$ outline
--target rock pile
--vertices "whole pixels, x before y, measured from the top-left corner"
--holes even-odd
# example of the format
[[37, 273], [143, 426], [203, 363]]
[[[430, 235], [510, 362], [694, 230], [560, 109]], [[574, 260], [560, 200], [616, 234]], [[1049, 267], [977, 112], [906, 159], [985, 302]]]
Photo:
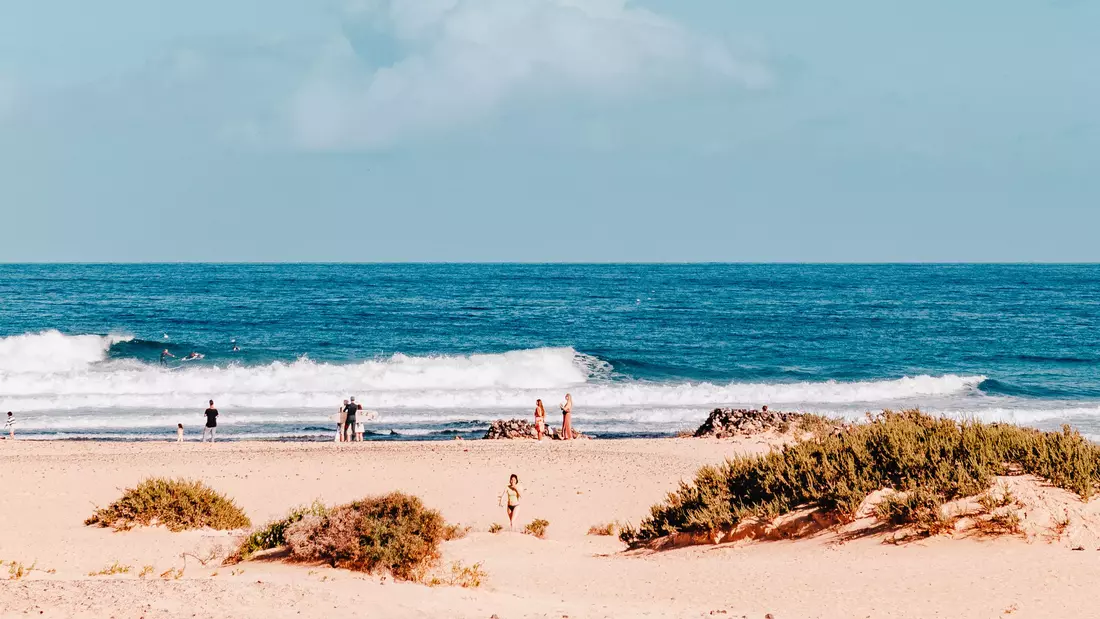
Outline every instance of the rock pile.
[[[559, 428], [553, 427], [555, 428], [548, 428], [546, 433], [552, 440], [563, 440], [563, 436], [561, 433]], [[583, 439], [590, 439], [591, 437], [583, 434], [572, 428], [572, 439], [576, 440]]]
[[537, 432], [534, 424], [526, 420], [514, 419], [509, 420], [499, 420], [493, 421], [484, 438], [487, 439], [516, 439], [529, 438], [533, 439], [537, 438]]
[[[531, 421], [516, 419], [500, 420], [493, 421], [483, 439], [537, 439], [537, 433], [535, 425]], [[562, 440], [559, 428], [547, 427], [544, 433], [545, 438], [553, 440]], [[573, 439], [585, 439], [590, 438], [573, 429]]]
[[704, 437], [723, 438], [741, 435], [752, 435], [761, 433], [771, 430], [779, 430], [784, 431], [801, 416], [796, 413], [777, 412], [768, 410], [744, 409], [725, 409], [719, 408], [713, 410], [705, 421], [695, 432], [694, 437]]

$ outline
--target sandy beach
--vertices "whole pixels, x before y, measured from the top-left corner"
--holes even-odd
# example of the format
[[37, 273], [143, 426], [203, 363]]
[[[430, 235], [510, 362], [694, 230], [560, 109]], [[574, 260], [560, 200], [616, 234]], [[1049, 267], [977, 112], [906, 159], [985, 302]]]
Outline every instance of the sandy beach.
[[[636, 521], [665, 493], [703, 464], [719, 462], [728, 455], [768, 449], [761, 437], [736, 440], [678, 439], [556, 442], [478, 441], [350, 444], [242, 443], [202, 444], [3, 441], [0, 450], [4, 479], [0, 502], [0, 560], [37, 565], [25, 578], [0, 582], [1, 616], [88, 617], [494, 617], [705, 617], [997, 617], [1094, 616], [1100, 553], [1092, 547], [1074, 553], [1066, 544], [1014, 538], [984, 540], [938, 538], [898, 547], [871, 536], [842, 543], [829, 534], [800, 540], [686, 548], [658, 553], [626, 553], [618, 539], [586, 535], [590, 526], [618, 519]], [[115, 500], [123, 488], [151, 475], [198, 478], [237, 501], [257, 525], [316, 498], [331, 504], [396, 489], [414, 493], [452, 522], [473, 528], [467, 538], [444, 543], [444, 562], [482, 563], [488, 577], [481, 588], [429, 587], [323, 567], [254, 560], [234, 567], [200, 563], [214, 548], [232, 546], [235, 535], [211, 531], [172, 533], [162, 528], [116, 532], [82, 525], [94, 507]], [[518, 533], [487, 533], [491, 524], [508, 522], [496, 499], [513, 471], [527, 490], [516, 520], [546, 519], [551, 523], [545, 540]], [[88, 576], [117, 562], [135, 568], [125, 575]], [[166, 570], [183, 567], [180, 579], [158, 578]], [[154, 573], [143, 580], [136, 572], [148, 564]]]

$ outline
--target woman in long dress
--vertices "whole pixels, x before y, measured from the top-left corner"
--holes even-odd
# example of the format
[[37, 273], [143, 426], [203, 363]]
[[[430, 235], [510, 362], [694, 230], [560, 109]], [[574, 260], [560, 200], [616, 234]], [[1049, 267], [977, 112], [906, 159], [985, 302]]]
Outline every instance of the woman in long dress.
[[565, 400], [560, 406], [563, 415], [562, 436], [562, 440], [572, 440], [573, 436], [573, 433], [571, 425], [571, 415], [573, 407], [573, 402], [571, 394], [566, 393]]

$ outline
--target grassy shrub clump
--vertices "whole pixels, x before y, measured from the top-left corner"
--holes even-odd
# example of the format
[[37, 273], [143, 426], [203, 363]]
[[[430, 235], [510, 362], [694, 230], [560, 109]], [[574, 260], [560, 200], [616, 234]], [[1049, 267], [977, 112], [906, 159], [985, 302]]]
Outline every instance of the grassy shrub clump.
[[587, 535], [598, 536], [614, 536], [618, 532], [624, 529], [626, 525], [617, 521], [605, 523], [591, 526], [588, 531]]
[[529, 534], [541, 539], [545, 537], [546, 531], [550, 523], [546, 520], [542, 519], [536, 519], [525, 526], [525, 533]]
[[439, 512], [426, 508], [417, 497], [398, 492], [371, 498], [333, 508], [323, 515], [307, 515], [285, 529], [285, 542], [293, 558], [306, 561], [323, 561], [333, 566], [371, 573], [385, 571], [400, 580], [420, 580], [439, 557], [439, 545], [446, 535], [446, 526]]
[[912, 527], [921, 535], [936, 535], [947, 531], [954, 527], [956, 519], [945, 517], [943, 510], [943, 501], [942, 497], [923, 488], [918, 488], [906, 493], [896, 493], [887, 497], [875, 506], [875, 516], [889, 525], [897, 527], [907, 526]]
[[[638, 528], [625, 527], [619, 537], [634, 547], [674, 533], [711, 533], [730, 530], [747, 518], [769, 519], [802, 507], [818, 507], [851, 518], [868, 494], [885, 487], [907, 494], [919, 489], [942, 502], [979, 494], [989, 488], [993, 477], [1013, 471], [1035, 474], [1086, 499], [1094, 493], [1100, 480], [1100, 448], [1066, 426], [1061, 432], [1044, 432], [1004, 424], [960, 423], [911, 411], [897, 413], [885, 411], [862, 424], [801, 440], [764, 455], [736, 457], [719, 466], [703, 466], [692, 483], [684, 482], [661, 503], [654, 506]], [[929, 496], [918, 494], [926, 508]], [[913, 503], [914, 515], [922, 505]]]
[[458, 561], [451, 563], [450, 574], [436, 575], [424, 581], [429, 586], [455, 586], [463, 588], [478, 588], [486, 578], [486, 573], [483, 569], [481, 563], [475, 563], [469, 567]]
[[227, 559], [225, 563], [230, 564], [250, 559], [257, 552], [277, 548], [286, 545], [286, 530], [290, 525], [299, 521], [308, 516], [325, 516], [329, 510], [320, 502], [316, 500], [313, 504], [292, 509], [284, 518], [272, 521], [242, 539], [236, 552]]
[[84, 524], [127, 530], [137, 525], [148, 526], [160, 523], [173, 532], [207, 527], [220, 530], [244, 529], [251, 525], [250, 520], [234, 502], [198, 481], [178, 479], [151, 478], [142, 482], [134, 488], [126, 490], [122, 497], [107, 507], [96, 510]]

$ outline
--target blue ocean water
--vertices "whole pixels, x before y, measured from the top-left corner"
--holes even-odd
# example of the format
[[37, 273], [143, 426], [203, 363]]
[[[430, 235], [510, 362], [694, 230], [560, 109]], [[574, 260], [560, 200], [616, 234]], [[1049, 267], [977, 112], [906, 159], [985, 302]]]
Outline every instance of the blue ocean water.
[[[544, 399], [552, 418], [566, 392], [574, 394], [578, 428], [604, 437], [665, 435], [696, 427], [715, 405], [759, 406], [857, 416], [869, 410], [918, 406], [934, 413], [1051, 427], [1067, 421], [1092, 434], [1100, 434], [1100, 265], [202, 265], [0, 265], [0, 411], [15, 410], [20, 435], [35, 438], [161, 438], [173, 436], [176, 422], [198, 432], [207, 399], [215, 399], [221, 412], [220, 434], [227, 438], [332, 440], [336, 407], [351, 394], [380, 415], [369, 427], [373, 439], [478, 437], [493, 418], [530, 416], [536, 398]], [[165, 367], [158, 360], [164, 347], [175, 355]], [[183, 361], [191, 351], [205, 355], [201, 360]]]

